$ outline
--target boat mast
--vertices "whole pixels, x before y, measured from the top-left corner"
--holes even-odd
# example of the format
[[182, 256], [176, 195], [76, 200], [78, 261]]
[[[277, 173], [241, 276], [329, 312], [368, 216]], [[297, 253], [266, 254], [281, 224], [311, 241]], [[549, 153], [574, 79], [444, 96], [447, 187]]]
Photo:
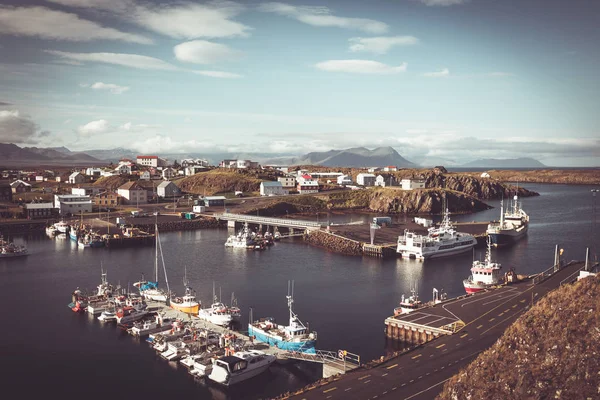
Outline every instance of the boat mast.
[[[164, 256], [162, 250], [162, 245], [160, 241], [157, 236], [157, 241], [159, 248], [161, 256], [161, 260], [162, 262], [166, 286], [167, 284], [168, 300], [170, 297], [170, 290], [167, 277], [166, 268], [164, 260]], [[158, 231], [156, 231], [156, 233], [158, 236]]]
[[504, 225], [504, 219], [503, 202], [503, 198], [501, 201], [501, 207], [500, 224], [501, 229]]
[[288, 294], [286, 297], [288, 301], [289, 315], [289, 325], [292, 326], [295, 319], [294, 312], [293, 314], [292, 308], [293, 300], [294, 280], [290, 280], [292, 281], [288, 281]]
[[158, 285], [158, 228], [156, 222], [155, 224], [155, 280]]

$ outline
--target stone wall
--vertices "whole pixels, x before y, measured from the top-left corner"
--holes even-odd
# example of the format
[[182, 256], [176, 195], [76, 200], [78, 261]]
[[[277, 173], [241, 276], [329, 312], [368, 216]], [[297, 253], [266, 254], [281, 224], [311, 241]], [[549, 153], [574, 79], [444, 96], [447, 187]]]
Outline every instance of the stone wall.
[[310, 244], [338, 253], [350, 255], [362, 255], [362, 245], [360, 242], [349, 239], [320, 230], [321, 231], [311, 231], [304, 236], [304, 240]]

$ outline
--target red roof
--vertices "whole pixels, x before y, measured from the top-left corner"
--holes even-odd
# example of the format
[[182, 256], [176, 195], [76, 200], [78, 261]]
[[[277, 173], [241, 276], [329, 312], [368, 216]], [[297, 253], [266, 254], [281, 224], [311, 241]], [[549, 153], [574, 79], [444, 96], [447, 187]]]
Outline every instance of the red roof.
[[308, 174], [304, 174], [303, 176], [302, 174], [302, 178], [307, 179], [312, 179], [312, 176]]
[[142, 158], [149, 159], [158, 159], [158, 156], [150, 156], [142, 155], [138, 155], [137, 157], [138, 159]]
[[385, 168], [396, 168], [396, 166], [388, 166]]

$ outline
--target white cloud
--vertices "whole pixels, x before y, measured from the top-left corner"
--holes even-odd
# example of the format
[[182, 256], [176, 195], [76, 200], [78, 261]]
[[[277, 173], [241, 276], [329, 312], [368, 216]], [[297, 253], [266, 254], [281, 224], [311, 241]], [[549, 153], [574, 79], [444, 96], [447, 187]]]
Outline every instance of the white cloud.
[[241, 78], [242, 76], [243, 75], [228, 72], [220, 71], [200, 70], [196, 70], [191, 72], [200, 75], [217, 78], [234, 79]]
[[469, 1], [470, 0], [417, 0], [424, 4], [428, 6], [445, 6], [458, 5], [463, 4]]
[[40, 131], [39, 127], [28, 115], [21, 115], [18, 110], [0, 110], [0, 143], [15, 143], [34, 144], [38, 142], [41, 137], [48, 136], [49, 132], [45, 131]]
[[394, 46], [416, 45], [419, 41], [416, 37], [410, 36], [395, 36], [393, 37], [371, 37], [365, 38], [361, 37], [357, 37], [349, 39], [352, 44], [349, 49], [351, 52], [369, 52], [377, 54], [385, 54], [388, 50]]
[[159, 125], [141, 124], [134, 124], [130, 122], [128, 122], [118, 127], [119, 131], [134, 132], [143, 132], [148, 133], [149, 131], [160, 127]]
[[102, 119], [98, 120], [92, 121], [84, 125], [78, 127], [77, 131], [81, 137], [87, 137], [108, 132], [111, 128], [107, 120]]
[[32, 36], [47, 39], [74, 41], [79, 42], [97, 40], [115, 40], [143, 44], [151, 44], [152, 40], [140, 35], [124, 32], [111, 28], [104, 27], [94, 22], [80, 18], [76, 14], [53, 10], [43, 7], [18, 7], [0, 6], [0, 33], [18, 36]]
[[246, 37], [251, 28], [232, 19], [244, 9], [241, 5], [231, 2], [215, 2], [207, 4], [197, 4], [189, 3], [172, 6], [163, 6], [151, 8], [140, 6], [136, 7], [133, 17], [133, 21], [146, 28], [173, 38], [186, 39], [193, 39], [203, 37], [213, 38], [220, 37]]
[[132, 148], [145, 153], [153, 153], [160, 152], [164, 153], [169, 152], [188, 152], [196, 150], [197, 151], [216, 150], [216, 146], [211, 142], [203, 140], [201, 141], [193, 140], [182, 141], [173, 139], [169, 136], [156, 135], [156, 136], [133, 142], [128, 147]]
[[127, 86], [121, 86], [114, 84], [100, 82], [96, 82], [90, 86], [91, 89], [98, 90], [107, 90], [114, 94], [121, 94], [129, 90], [131, 88]]
[[218, 62], [236, 60], [241, 56], [241, 52], [233, 49], [226, 45], [202, 40], [195, 40], [193, 41], [185, 42], [175, 46], [174, 49], [174, 54], [179, 61], [201, 64], [212, 64]]
[[259, 10], [265, 12], [270, 12], [285, 16], [313, 26], [324, 27], [335, 27], [359, 30], [373, 34], [379, 34], [388, 31], [388, 25], [380, 21], [370, 19], [341, 17], [331, 15], [331, 10], [324, 6], [295, 6], [278, 2], [270, 2], [259, 5]]
[[156, 58], [135, 54], [113, 53], [76, 53], [53, 50], [45, 50], [45, 52], [55, 55], [63, 59], [72, 60], [82, 62], [96, 62], [114, 64], [134, 68], [152, 70], [166, 70], [175, 71], [179, 69], [178, 67]]
[[450, 74], [450, 72], [448, 68], [445, 68], [440, 71], [424, 73], [423, 72], [422, 76], [427, 77], [437, 78], [448, 77]]
[[393, 74], [405, 72], [407, 68], [407, 63], [403, 63], [398, 66], [392, 66], [372, 60], [330, 60], [322, 62], [316, 64], [315, 67], [321, 70], [331, 72], [342, 72], [368, 74]]

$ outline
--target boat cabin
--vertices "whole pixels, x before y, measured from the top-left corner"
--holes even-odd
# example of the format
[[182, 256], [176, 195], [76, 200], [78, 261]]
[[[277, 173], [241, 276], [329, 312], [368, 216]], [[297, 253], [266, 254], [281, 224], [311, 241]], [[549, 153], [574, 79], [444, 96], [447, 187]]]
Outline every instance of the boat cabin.
[[228, 371], [228, 372], [233, 373], [237, 371], [241, 371], [247, 368], [249, 362], [236, 356], [225, 356], [215, 361], [215, 365], [216, 364], [222, 367]]
[[501, 281], [501, 266], [483, 267], [479, 267], [475, 266], [471, 268], [472, 276], [472, 282], [480, 282], [486, 284], [495, 284]]

